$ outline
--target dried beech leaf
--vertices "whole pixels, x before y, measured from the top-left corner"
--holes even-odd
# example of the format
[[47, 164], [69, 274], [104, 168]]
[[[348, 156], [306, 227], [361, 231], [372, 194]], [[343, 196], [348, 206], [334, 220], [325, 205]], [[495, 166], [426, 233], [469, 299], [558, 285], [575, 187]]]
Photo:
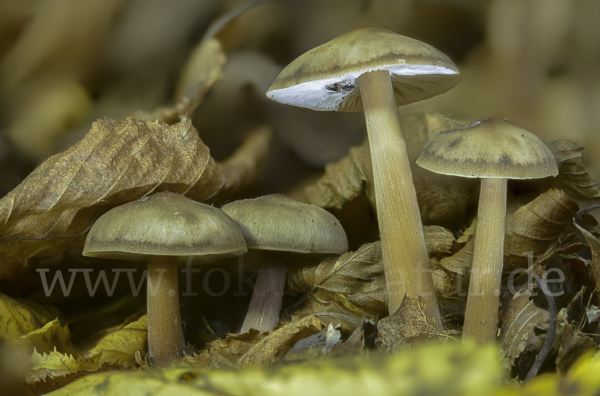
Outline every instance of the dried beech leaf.
[[225, 178], [225, 183], [219, 192], [219, 196], [226, 196], [231, 192], [236, 191], [245, 187], [257, 176], [260, 166], [268, 155], [273, 133], [271, 128], [267, 126], [261, 126], [250, 133], [245, 139], [241, 146], [226, 160], [217, 164]]
[[[572, 219], [578, 210], [578, 205], [563, 192], [555, 189], [551, 189], [542, 194], [532, 201], [507, 217], [506, 228], [504, 271], [509, 272], [517, 268], [527, 267], [530, 257], [535, 260], [547, 257], [559, 246], [562, 237], [568, 229]], [[464, 291], [468, 280], [468, 271], [471, 266], [474, 244], [474, 240], [470, 239], [464, 247], [451, 257], [446, 257], [439, 262], [442, 267], [460, 277], [462, 283], [458, 282]]]
[[[425, 224], [450, 224], [456, 219], [462, 220], [467, 210], [468, 199], [472, 189], [477, 185], [473, 181], [454, 177], [436, 175], [418, 167], [414, 163], [424, 147], [433, 136], [442, 131], [456, 128], [461, 125], [438, 114], [414, 113], [401, 118], [401, 122], [414, 175], [413, 176], [422, 217]], [[361, 195], [367, 196], [373, 208], [376, 208], [374, 194], [370, 156], [368, 142], [365, 141], [361, 146], [351, 148], [348, 155], [335, 163], [328, 164], [322, 177], [314, 184], [306, 188], [305, 192], [308, 202], [327, 208], [340, 208]]]
[[582, 152], [584, 147], [579, 146], [576, 142], [560, 140], [549, 143], [549, 147], [553, 153], [557, 162], [559, 170], [559, 174], [554, 180], [555, 185], [559, 188], [564, 190], [570, 195], [579, 200], [593, 200], [600, 201], [600, 189], [595, 181], [591, 177], [583, 164], [583, 157]]
[[375, 203], [371, 164], [368, 141], [366, 141], [360, 146], [350, 148], [348, 155], [336, 162], [326, 165], [325, 170], [325, 174], [313, 185], [306, 187], [305, 192], [308, 202], [326, 208], [335, 208], [340, 209], [347, 203], [354, 200], [361, 195], [366, 195], [374, 208]]
[[13, 341], [13, 343], [22, 349], [31, 353], [35, 350], [45, 353], [49, 353], [55, 350], [57, 350], [62, 353], [67, 353], [74, 354], [79, 351], [71, 344], [70, 332], [67, 326], [62, 326], [59, 320], [55, 319], [39, 329], [34, 330]]
[[574, 224], [584, 237], [588, 243], [590, 247], [592, 255], [592, 260], [590, 264], [585, 266], [587, 270], [588, 270], [592, 277], [596, 286], [596, 292], [600, 291], [600, 241], [591, 233], [582, 227], [574, 221]]
[[556, 360], [557, 370], [560, 375], [565, 375], [571, 367], [581, 356], [590, 351], [598, 351], [598, 346], [592, 337], [581, 333], [576, 327], [570, 324], [565, 324], [560, 343], [558, 353]]
[[514, 213], [507, 217], [506, 228], [504, 271], [511, 271], [516, 268], [527, 267], [529, 254], [533, 255], [534, 260], [546, 254], [560, 244], [560, 240], [569, 226], [573, 217], [579, 209], [577, 204], [562, 191], [555, 189], [550, 189], [526, 205], [520, 208]]
[[85, 234], [97, 217], [114, 207], [143, 197], [155, 192], [170, 191], [184, 194], [193, 199], [203, 201], [215, 194], [224, 183], [223, 175], [210, 156], [208, 147], [203, 144], [190, 120], [186, 118], [172, 126], [161, 123], [148, 123], [128, 117], [125, 121], [114, 123], [108, 120], [95, 122], [87, 135], [82, 140], [66, 151], [50, 158], [37, 168], [16, 188], [0, 201], [0, 252], [5, 258], [0, 265], [0, 279], [8, 277], [30, 257], [56, 254], [69, 248], [82, 246]]
[[550, 315], [548, 311], [536, 307], [531, 299], [532, 295], [528, 288], [524, 287], [514, 294], [507, 306], [503, 309], [500, 317], [501, 325], [500, 341], [503, 353], [505, 366], [509, 367], [513, 365], [515, 361], [528, 346], [532, 346], [538, 350], [541, 348], [538, 337], [533, 330], [537, 327], [543, 327], [550, 320]]
[[207, 38], [200, 43], [194, 50], [183, 71], [180, 77], [175, 98], [175, 104], [171, 106], [161, 106], [150, 112], [140, 112], [134, 115], [137, 117], [149, 121], [157, 120], [171, 124], [176, 123], [181, 116], [191, 115], [198, 107], [202, 102], [206, 94], [223, 76], [222, 71], [226, 61], [226, 57], [220, 42], [214, 38]]
[[451, 339], [453, 334], [458, 334], [456, 332], [440, 329], [434, 320], [428, 320], [422, 309], [422, 297], [414, 298], [405, 297], [397, 311], [393, 314], [379, 321], [377, 326], [378, 332], [378, 336], [375, 342], [378, 349], [383, 352], [392, 353], [410, 350], [411, 343], [417, 339], [422, 340], [426, 338], [431, 338], [444, 340]]
[[248, 350], [237, 362], [237, 367], [245, 367], [269, 365], [277, 363], [279, 356], [285, 352], [301, 339], [306, 338], [321, 331], [323, 326], [320, 321], [313, 316], [308, 316], [301, 319], [287, 323], [282, 326], [275, 329], [266, 337], [261, 340]]
[[122, 364], [134, 361], [136, 352], [140, 349], [145, 349], [147, 342], [147, 329], [148, 323], [147, 316], [145, 315], [138, 320], [125, 326], [121, 329], [109, 334], [105, 337], [91, 350], [83, 357], [89, 357], [99, 355], [100, 357], [98, 364], [102, 364], [106, 362], [110, 362]]
[[230, 334], [224, 339], [218, 339], [208, 344], [206, 349], [195, 355], [185, 357], [174, 363], [177, 367], [200, 368], [216, 368], [218, 369], [235, 367], [237, 361], [258, 342], [266, 337], [269, 334], [251, 328], [250, 331], [240, 334]]
[[59, 312], [56, 308], [40, 305], [29, 301], [17, 299], [13, 299], [0, 292], [0, 339], [6, 339], [11, 340], [22, 336], [40, 328], [50, 321], [58, 317]]
[[[354, 318], [354, 322], [359, 322], [363, 316], [369, 319], [387, 316], [387, 302], [385, 281], [383, 269], [380, 242], [376, 242], [362, 245], [357, 251], [345, 253], [341, 256], [327, 258], [317, 265], [300, 267], [289, 273], [288, 280], [289, 286], [296, 291], [308, 293], [302, 301], [302, 306], [291, 314], [298, 316], [320, 313], [329, 313], [344, 314]], [[451, 254], [455, 247], [455, 240], [452, 234], [444, 228], [437, 226], [425, 227], [424, 231], [429, 257], [441, 257]]]

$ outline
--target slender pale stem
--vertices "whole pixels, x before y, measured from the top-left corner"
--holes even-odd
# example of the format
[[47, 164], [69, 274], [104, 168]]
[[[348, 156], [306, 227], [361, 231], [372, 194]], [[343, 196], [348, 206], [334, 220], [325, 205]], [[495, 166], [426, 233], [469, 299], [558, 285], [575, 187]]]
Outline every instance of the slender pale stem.
[[471, 274], [463, 331], [463, 339], [473, 339], [480, 343], [492, 342], [496, 339], [498, 316], [500, 287], [503, 264], [506, 214], [506, 204], [507, 184], [506, 179], [482, 179], [480, 195]]
[[178, 285], [178, 265], [175, 257], [161, 256], [151, 256], [148, 261], [147, 311], [148, 315], [148, 350], [155, 364], [164, 365], [183, 356], [184, 342], [180, 316]]
[[442, 323], [434, 287], [432, 274], [423, 233], [422, 224], [405, 141], [403, 137], [389, 72], [385, 71], [376, 71], [363, 74], [358, 79], [367, 126], [373, 172], [377, 210], [383, 256], [383, 260], [389, 299], [388, 305], [390, 314], [394, 313], [399, 307], [405, 294], [413, 298], [419, 296], [423, 298], [424, 312], [428, 318], [435, 320], [441, 328]]
[[263, 256], [269, 260], [268, 264], [263, 265], [259, 270], [256, 282], [246, 317], [240, 332], [244, 333], [253, 328], [264, 332], [273, 330], [279, 319], [285, 285], [286, 275], [285, 267], [280, 262], [281, 259], [276, 252], [269, 252]]

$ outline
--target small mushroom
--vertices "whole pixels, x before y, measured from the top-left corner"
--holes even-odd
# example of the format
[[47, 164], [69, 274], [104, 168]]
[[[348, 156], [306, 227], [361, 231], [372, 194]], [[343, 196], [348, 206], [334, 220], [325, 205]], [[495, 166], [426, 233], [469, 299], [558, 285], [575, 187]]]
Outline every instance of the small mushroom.
[[185, 262], [190, 258], [199, 258], [195, 261], [203, 263], [213, 262], [222, 258], [241, 255], [247, 252], [244, 237], [234, 221], [219, 209], [205, 204], [199, 203], [175, 193], [163, 192], [117, 207], [104, 214], [93, 225], [87, 237], [83, 256], [148, 262], [147, 310], [148, 314], [148, 350], [155, 364], [164, 365], [175, 359], [183, 356], [184, 342], [180, 316], [178, 285], [178, 263]]
[[278, 323], [286, 277], [286, 263], [290, 258], [281, 252], [289, 252], [305, 254], [342, 254], [348, 250], [348, 242], [345, 232], [337, 219], [331, 214], [318, 206], [299, 202], [280, 194], [274, 194], [252, 199], [236, 201], [223, 206], [222, 210], [237, 222], [244, 235], [249, 250], [263, 250], [265, 262], [261, 265], [247, 314], [241, 330], [242, 334], [252, 328], [262, 331], [269, 331]]
[[453, 62], [445, 54], [424, 43], [381, 28], [359, 28], [346, 33], [302, 55], [284, 69], [268, 91], [267, 96], [282, 103], [319, 110], [354, 112], [364, 110], [370, 148], [384, 267], [389, 300], [389, 312], [393, 314], [399, 307], [405, 295], [412, 297], [422, 296], [425, 315], [442, 324], [435, 292], [410, 165], [398, 115], [397, 105], [404, 105], [432, 97], [448, 90], [459, 82], [459, 73]]
[[436, 173], [481, 179], [480, 194], [470, 284], [463, 330], [463, 338], [473, 339], [481, 343], [493, 341], [496, 337], [499, 305], [499, 290], [503, 266], [507, 189], [507, 179], [529, 179], [542, 178], [558, 175], [558, 169], [554, 156], [547, 146], [534, 134], [505, 119], [499, 118], [487, 118], [456, 129], [439, 133], [426, 146], [417, 161], [418, 165]]

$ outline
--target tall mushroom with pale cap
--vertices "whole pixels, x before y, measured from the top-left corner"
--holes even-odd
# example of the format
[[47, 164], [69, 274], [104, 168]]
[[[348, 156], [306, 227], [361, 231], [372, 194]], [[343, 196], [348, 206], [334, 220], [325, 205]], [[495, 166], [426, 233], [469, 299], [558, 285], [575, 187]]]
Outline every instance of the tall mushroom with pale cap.
[[267, 92], [267, 96], [282, 103], [324, 111], [364, 112], [366, 121], [370, 148], [384, 267], [388, 292], [390, 314], [398, 309], [405, 295], [412, 298], [422, 296], [424, 313], [441, 325], [441, 319], [435, 292], [410, 165], [399, 119], [397, 107], [432, 97], [451, 89], [460, 79], [456, 65], [445, 55], [428, 44], [379, 28], [359, 28], [346, 33], [302, 55], [284, 69]]
[[235, 201], [223, 206], [222, 210], [237, 222], [245, 238], [249, 250], [264, 250], [263, 261], [260, 266], [249, 308], [240, 333], [246, 332], [252, 328], [262, 331], [269, 331], [278, 323], [286, 277], [286, 263], [289, 263], [289, 253], [312, 254], [342, 254], [348, 250], [348, 242], [345, 232], [337, 219], [327, 211], [315, 205], [300, 202], [278, 193], [251, 199]]
[[183, 356], [184, 342], [180, 316], [178, 285], [178, 263], [184, 263], [189, 259], [202, 263], [212, 262], [223, 258], [242, 255], [247, 252], [243, 235], [235, 222], [218, 208], [197, 202], [175, 193], [163, 192], [115, 208], [106, 213], [95, 222], [87, 236], [83, 256], [148, 262], [147, 310], [148, 314], [148, 350], [154, 362], [159, 365], [164, 365], [175, 359]]
[[417, 161], [418, 165], [436, 173], [481, 179], [480, 194], [470, 282], [463, 332], [463, 338], [476, 340], [481, 343], [492, 341], [496, 338], [499, 302], [499, 291], [503, 266], [507, 189], [507, 179], [529, 179], [542, 178], [558, 175], [558, 169], [554, 156], [547, 146], [534, 134], [503, 118], [486, 118], [458, 129], [441, 132], [428, 143]]

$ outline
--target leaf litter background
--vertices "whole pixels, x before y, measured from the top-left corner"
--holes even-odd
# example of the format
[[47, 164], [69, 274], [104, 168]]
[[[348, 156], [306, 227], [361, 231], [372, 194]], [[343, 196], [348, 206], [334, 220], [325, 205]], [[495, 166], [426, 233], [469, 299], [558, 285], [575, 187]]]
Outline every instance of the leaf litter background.
[[[0, 385], [7, 394], [125, 394], [129, 392], [201, 394], [338, 393], [431, 394], [551, 394], [559, 389], [598, 389], [598, 360], [590, 357], [598, 347], [600, 268], [600, 244], [593, 211], [580, 212], [600, 197], [594, 178], [600, 173], [597, 106], [600, 101], [600, 36], [593, 18], [600, 10], [595, 2], [560, 0], [341, 1], [267, 2], [222, 1], [180, 2], [121, 0], [80, 2], [65, 0], [47, 3], [32, 0], [19, 3], [0, 2], [0, 169], [0, 367]], [[296, 262], [289, 274], [282, 321], [271, 333], [237, 333], [249, 301], [253, 271], [232, 261], [220, 263], [235, 286], [219, 297], [197, 290], [198, 296], [182, 296], [182, 317], [186, 324], [187, 357], [158, 372], [145, 360], [146, 328], [144, 289], [132, 296], [130, 281], [139, 282], [141, 271], [130, 263], [97, 261], [79, 255], [88, 229], [99, 216], [114, 207], [159, 191], [173, 191], [216, 206], [231, 200], [278, 192], [327, 208], [340, 218], [349, 236], [352, 252], [311, 262]], [[367, 25], [381, 26], [426, 41], [448, 54], [461, 69], [462, 83], [445, 95], [399, 109], [408, 145], [434, 278], [445, 320], [445, 329], [434, 328], [420, 316], [419, 301], [406, 301], [397, 313], [388, 313], [364, 123], [360, 115], [317, 113], [267, 102], [264, 93], [283, 66], [303, 52], [349, 29]], [[507, 117], [539, 135], [552, 149], [561, 170], [558, 178], [532, 182], [511, 182], [505, 256], [506, 279], [516, 269], [515, 291], [503, 286], [498, 350], [459, 343], [473, 244], [478, 184], [471, 180], [436, 176], [413, 165], [421, 149], [436, 133], [490, 115]], [[59, 287], [46, 296], [38, 268], [51, 280], [56, 271], [81, 270], [66, 297]], [[527, 276], [550, 274], [561, 269], [564, 279], [549, 275], [547, 287], [562, 293], [552, 308], [536, 287], [527, 288]], [[98, 265], [107, 270], [129, 268], [134, 277], [121, 276], [108, 294], [92, 269]], [[524, 379], [532, 369], [541, 375], [518, 389], [506, 386]], [[209, 290], [224, 290], [224, 281], [211, 276]], [[442, 343], [411, 344], [423, 334]], [[191, 277], [194, 285], [202, 285], [204, 272]], [[97, 281], [99, 286], [93, 297], [86, 290]]]

